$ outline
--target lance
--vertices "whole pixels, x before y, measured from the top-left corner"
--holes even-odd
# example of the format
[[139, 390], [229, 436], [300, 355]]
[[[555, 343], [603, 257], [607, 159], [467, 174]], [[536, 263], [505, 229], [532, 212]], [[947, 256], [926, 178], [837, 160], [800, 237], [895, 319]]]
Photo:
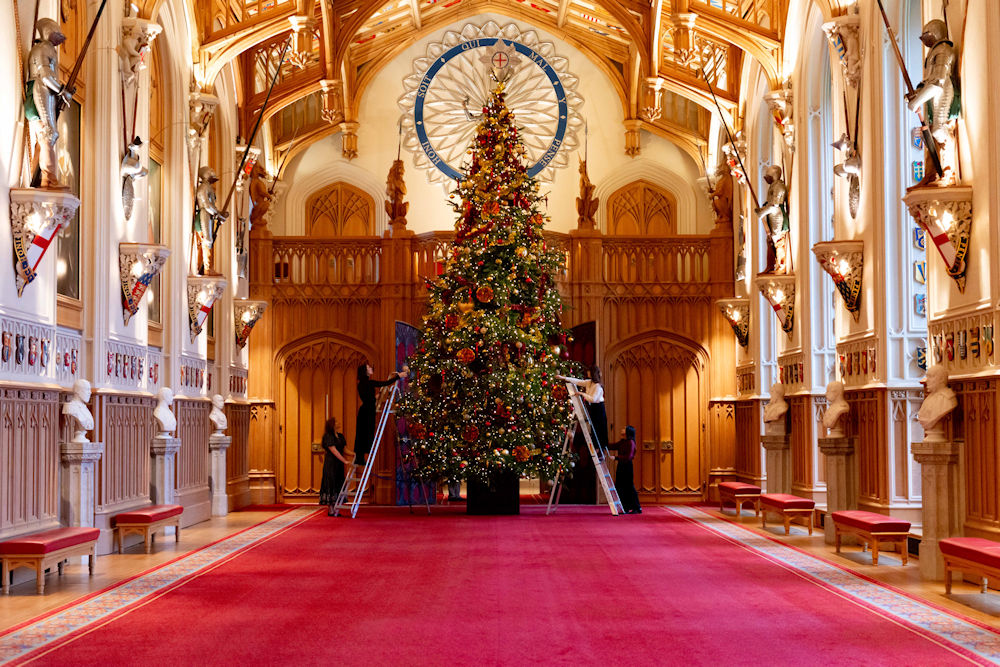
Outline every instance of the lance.
[[300, 128], [296, 127], [286, 152], [283, 156], [271, 185], [268, 190], [268, 195], [273, 195], [277, 184], [283, 171], [284, 167], [289, 159], [295, 144], [296, 137]]
[[[85, 40], [74, 64], [74, 66], [62, 90], [71, 94], [75, 92], [75, 82], [79, 75], [82, 64], [90, 45], [96, 30], [97, 26], [108, 0], [102, 0]], [[57, 109], [57, 114], [69, 105], [64, 96], [60, 96]]]
[[741, 170], [744, 175], [746, 182], [752, 196], [755, 206], [759, 208], [760, 204], [751, 181], [738, 150], [733, 136], [729, 128], [720, 104], [715, 94], [714, 89], [705, 72], [703, 67], [699, 66], [699, 70], [707, 85], [716, 107], [718, 111], [729, 141], [732, 146]]
[[[291, 38], [285, 44], [280, 57], [278, 65], [276, 69], [265, 98], [241, 159], [239, 166], [235, 173], [233, 182], [230, 188], [224, 203], [220, 211], [225, 212], [228, 208], [233, 196], [236, 185], [239, 179], [258, 131], [272, 93], [289, 49], [291, 45]], [[222, 222], [218, 222], [215, 225], [216, 232]]]
[[[897, 43], [895, 34], [891, 27], [888, 17], [884, 8], [882, 0], [877, 0], [884, 24], [906, 87], [909, 95], [913, 94], [915, 90], [909, 77], [904, 60]], [[921, 123], [921, 129], [923, 140], [928, 149], [929, 155], [934, 168], [938, 176], [943, 176], [943, 170], [937, 145], [921, 113], [917, 111], [917, 116]]]

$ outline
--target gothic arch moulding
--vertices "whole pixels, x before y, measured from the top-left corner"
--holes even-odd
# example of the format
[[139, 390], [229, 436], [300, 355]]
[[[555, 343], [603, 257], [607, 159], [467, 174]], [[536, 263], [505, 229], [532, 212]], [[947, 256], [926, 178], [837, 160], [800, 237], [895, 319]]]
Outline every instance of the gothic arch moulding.
[[[340, 158], [338, 149], [337, 157], [324, 163], [321, 169], [312, 170], [311, 164], [314, 150], [322, 150], [323, 144], [313, 144], [310, 149], [297, 156], [294, 169], [287, 169], [286, 182], [291, 185], [285, 199], [283, 225], [278, 225], [276, 233], [287, 235], [305, 235], [308, 229], [307, 208], [309, 200], [321, 190], [337, 183], [347, 184], [364, 194], [378, 204], [374, 206], [371, 235], [381, 235], [388, 227], [388, 220], [384, 208], [380, 203], [384, 198], [385, 182], [374, 177], [371, 173]], [[301, 177], [297, 176], [300, 170], [304, 170], [307, 174]]]
[[598, 186], [596, 193], [601, 202], [598, 211], [598, 227], [607, 234], [613, 234], [609, 218], [609, 205], [612, 197], [619, 191], [638, 182], [643, 181], [653, 186], [673, 199], [674, 205], [674, 234], [698, 234], [700, 216], [693, 184], [677, 173], [670, 170], [653, 160], [639, 158], [632, 160], [622, 168], [615, 171], [612, 176]]
[[309, 197], [306, 203], [306, 235], [314, 237], [372, 236], [374, 232], [374, 219], [375, 203], [372, 197], [362, 190], [344, 182], [336, 182], [316, 192]]
[[669, 191], [646, 180], [638, 180], [617, 190], [607, 198], [607, 234], [612, 235], [643, 236], [667, 236], [677, 234], [676, 214], [677, 210], [676, 199]]

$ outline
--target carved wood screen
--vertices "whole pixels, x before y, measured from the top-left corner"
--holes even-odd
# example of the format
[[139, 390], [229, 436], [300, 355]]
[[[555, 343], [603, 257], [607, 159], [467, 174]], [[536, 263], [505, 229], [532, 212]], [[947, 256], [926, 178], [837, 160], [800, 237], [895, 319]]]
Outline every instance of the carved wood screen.
[[248, 485], [250, 465], [249, 456], [249, 435], [251, 406], [247, 404], [227, 403], [225, 410], [228, 422], [226, 433], [231, 437], [231, 444], [227, 451], [227, 493], [231, 496], [239, 497], [248, 493], [249, 489]]
[[374, 234], [374, 200], [366, 193], [346, 183], [338, 182], [324, 188], [310, 196], [306, 205], [306, 225], [307, 235], [315, 237], [358, 236], [370, 236]]
[[964, 473], [965, 509], [964, 524], [965, 534], [997, 539], [1000, 534], [1000, 447], [1000, 433], [998, 433], [996, 417], [1000, 401], [997, 380], [969, 380], [954, 385], [960, 397], [961, 414], [957, 412], [951, 418], [960, 422], [964, 438]]
[[758, 483], [763, 478], [761, 444], [761, 425], [760, 402], [756, 400], [736, 401], [735, 408], [735, 467], [740, 480], [750, 483]]
[[860, 505], [881, 506], [889, 502], [888, 457], [888, 447], [886, 443], [887, 398], [885, 390], [868, 390], [848, 393], [847, 398], [851, 406], [851, 423], [853, 432], [858, 438], [856, 448], [859, 470], [858, 487]]
[[149, 500], [150, 488], [150, 444], [154, 433], [152, 412], [154, 405], [153, 398], [102, 394], [94, 399], [94, 417], [98, 430], [91, 439], [104, 442], [104, 453], [98, 464], [97, 513], [108, 513], [122, 507], [139, 505]]
[[707, 402], [703, 361], [693, 348], [665, 335], [654, 334], [627, 341], [619, 351], [610, 351], [608, 367], [609, 425], [613, 442], [619, 438], [621, 429], [628, 425], [636, 427], [637, 447], [635, 477], [637, 490], [647, 501], [660, 502], [679, 495], [701, 495], [707, 480], [702, 421]]
[[175, 400], [175, 410], [177, 421], [177, 435], [182, 442], [180, 450], [177, 455], [175, 485], [180, 503], [186, 506], [190, 503], [203, 501], [207, 498], [210, 470], [210, 456], [208, 441], [212, 428], [208, 417], [211, 407], [209, 401]]
[[639, 180], [620, 188], [607, 198], [608, 231], [609, 235], [648, 236], [663, 236], [676, 234], [676, 201], [674, 196], [666, 190], [644, 180]]
[[277, 407], [279, 423], [278, 483], [279, 500], [307, 499], [318, 495], [322, 472], [323, 456], [312, 451], [312, 444], [321, 442], [327, 418], [334, 417], [348, 442], [348, 449], [352, 451], [358, 402], [356, 384], [356, 370], [359, 364], [375, 356], [359, 343], [331, 334], [321, 334], [291, 343], [279, 357]]
[[59, 440], [58, 392], [49, 390], [13, 389], [0, 389], [0, 537], [23, 533], [59, 524], [59, 501], [58, 474], [60, 463]]

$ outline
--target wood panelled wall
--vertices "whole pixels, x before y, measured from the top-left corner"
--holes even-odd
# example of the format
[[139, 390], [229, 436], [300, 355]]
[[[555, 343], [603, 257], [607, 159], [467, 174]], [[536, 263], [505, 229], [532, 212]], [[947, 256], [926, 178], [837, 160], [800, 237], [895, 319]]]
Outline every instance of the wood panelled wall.
[[887, 389], [871, 389], [859, 391], [846, 392], [845, 397], [851, 405], [848, 434], [857, 436], [856, 455], [859, 468], [858, 490], [859, 494], [859, 508], [875, 511], [889, 506], [890, 497], [889, 488], [889, 462], [887, 416]]
[[788, 398], [791, 428], [790, 443], [792, 466], [792, 493], [803, 497], [812, 498], [820, 502], [825, 502], [825, 458], [818, 450], [816, 439], [825, 434], [821, 421], [822, 412], [825, 407], [825, 398], [811, 395], [797, 395]]
[[59, 391], [45, 390], [25, 388], [0, 388], [0, 538], [55, 526], [59, 524], [59, 476], [60, 456]]
[[756, 399], [736, 401], [734, 410], [735, 420], [735, 469], [738, 481], [760, 485], [764, 478], [765, 472], [763, 466], [763, 451], [761, 443], [762, 423], [761, 401]]
[[993, 378], [955, 382], [951, 385], [958, 395], [961, 413], [952, 415], [952, 423], [955, 427], [955, 437], [965, 440], [962, 448], [960, 477], [964, 487], [964, 500], [963, 524], [966, 535], [1000, 539], [1000, 434], [997, 427], [997, 416], [1000, 412], [1000, 381]]
[[226, 404], [225, 410], [228, 422], [228, 428], [225, 432], [231, 437], [231, 443], [227, 453], [227, 492], [230, 510], [251, 504], [249, 477], [250, 466], [249, 455], [249, 440], [251, 405], [244, 403], [231, 403]]
[[[706, 495], [710, 470], [731, 471], [735, 457], [724, 420], [709, 427], [709, 397], [735, 394], [735, 378], [724, 370], [736, 366], [732, 334], [713, 300], [732, 295], [733, 286], [732, 230], [722, 229], [711, 235], [676, 235], [676, 209], [668, 192], [653, 183], [639, 181], [615, 193], [621, 225], [609, 219], [609, 228], [640, 235], [625, 236], [589, 231], [545, 235], [550, 246], [566, 252], [567, 268], [556, 278], [565, 306], [563, 326], [597, 322], [597, 362], [604, 367], [612, 439], [628, 423], [637, 427], [641, 447], [635, 472], [648, 501]], [[268, 302], [270, 308], [250, 339], [251, 378], [250, 474], [253, 502], [315, 501], [322, 461], [311, 452], [312, 443], [319, 441], [326, 415], [335, 416], [352, 448], [356, 407], [354, 368], [363, 358], [372, 362], [378, 379], [394, 368], [394, 321], [418, 325], [427, 303], [424, 278], [435, 275], [453, 234], [445, 232], [416, 235], [403, 229], [387, 237], [273, 237], [265, 228], [252, 231], [250, 297]], [[375, 500], [394, 502], [394, 449], [387, 439], [376, 462], [376, 473], [389, 479], [376, 481]], [[325, 207], [322, 226], [326, 233], [351, 226], [336, 219], [338, 207]]]
[[208, 418], [211, 408], [210, 400], [198, 400], [176, 399], [174, 403], [174, 409], [177, 420], [177, 436], [181, 441], [181, 448], [177, 455], [175, 484], [177, 503], [185, 507], [181, 525], [190, 525], [206, 519], [211, 515], [209, 482], [210, 472], [210, 453], [208, 442], [212, 429], [211, 423]]
[[92, 400], [96, 428], [91, 440], [104, 442], [104, 453], [98, 464], [97, 497], [96, 503], [97, 513], [104, 521], [98, 520], [98, 526], [107, 529], [110, 525], [110, 516], [120, 511], [147, 504], [150, 498], [150, 446], [154, 431], [152, 412], [156, 401], [151, 397], [130, 396], [115, 394], [96, 394]]

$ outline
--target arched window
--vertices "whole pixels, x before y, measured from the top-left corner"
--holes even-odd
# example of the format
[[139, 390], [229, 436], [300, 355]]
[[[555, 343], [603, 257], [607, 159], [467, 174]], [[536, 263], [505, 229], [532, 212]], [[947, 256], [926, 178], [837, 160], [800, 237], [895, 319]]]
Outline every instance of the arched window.
[[637, 236], [667, 236], [676, 234], [676, 199], [670, 192], [644, 180], [640, 180], [623, 187], [613, 193], [608, 199], [608, 233], [612, 235]]
[[306, 228], [308, 236], [330, 237], [347, 236], [370, 236], [374, 234], [374, 201], [370, 195], [352, 185], [342, 182], [338, 182], [321, 189], [308, 198], [306, 205]]

